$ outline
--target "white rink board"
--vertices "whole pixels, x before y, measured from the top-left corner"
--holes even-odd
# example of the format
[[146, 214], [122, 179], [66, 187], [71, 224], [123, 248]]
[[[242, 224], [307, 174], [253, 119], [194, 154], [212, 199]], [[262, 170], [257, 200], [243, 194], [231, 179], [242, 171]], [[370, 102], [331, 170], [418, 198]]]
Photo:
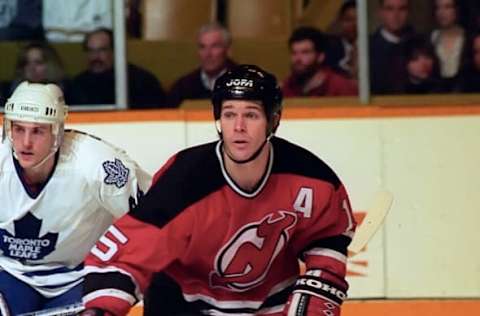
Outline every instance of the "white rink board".
[[[345, 185], [349, 193], [352, 206], [354, 211], [365, 211], [373, 199], [375, 191], [382, 187], [382, 179], [380, 157], [381, 144], [378, 130], [380, 122], [372, 120], [294, 120], [296, 121], [283, 121], [277, 134], [310, 150], [332, 167]], [[351, 272], [360, 273], [361, 277], [352, 275], [347, 279], [350, 285], [349, 298], [360, 298], [385, 297], [383, 274], [384, 267], [381, 232], [379, 232], [366, 251], [349, 260], [348, 270]], [[360, 265], [361, 261], [368, 262], [367, 266]], [[354, 127], [355, 132], [351, 133]]]
[[67, 124], [66, 128], [70, 128], [77, 129], [92, 134], [105, 140], [123, 149], [147, 171], [152, 174], [156, 172], [168, 159], [171, 155], [185, 147], [185, 122], [175, 121], [160, 122], [142, 122], [120, 123], [82, 124]]
[[[349, 276], [351, 298], [372, 297], [405, 298], [432, 297], [480, 297], [480, 236], [478, 229], [480, 221], [480, 212], [477, 201], [480, 189], [480, 116], [461, 117], [447, 117], [417, 118], [283, 120], [279, 130], [279, 135], [306, 147], [326, 161], [339, 175], [347, 186], [355, 210], [365, 210], [371, 201], [375, 191], [383, 187], [392, 191], [395, 197], [394, 204], [386, 222], [385, 232], [380, 231], [369, 245], [368, 249], [351, 260], [348, 269], [368, 276]], [[200, 122], [167, 121], [163, 122], [146, 122], [87, 124], [68, 125], [97, 135], [123, 148], [150, 172], [156, 171], [170, 155], [186, 146], [214, 140], [216, 133], [213, 122]], [[352, 261], [366, 261], [367, 265], [353, 264]]]
[[386, 225], [387, 233], [386, 245], [387, 259], [387, 297], [396, 297], [480, 297], [480, 206], [480, 118], [476, 116], [428, 119], [398, 119], [385, 122], [385, 160], [387, 185], [395, 192], [396, 200]]

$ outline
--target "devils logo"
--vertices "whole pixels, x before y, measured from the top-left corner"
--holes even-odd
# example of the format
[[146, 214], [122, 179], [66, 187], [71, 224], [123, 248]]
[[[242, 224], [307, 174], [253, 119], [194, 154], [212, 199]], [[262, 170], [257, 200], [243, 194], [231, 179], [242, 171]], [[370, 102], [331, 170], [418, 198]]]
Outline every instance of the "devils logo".
[[297, 223], [297, 218], [295, 213], [284, 211], [279, 211], [268, 215], [258, 222], [254, 223], [250, 223], [242, 227], [219, 252], [215, 259], [215, 271], [210, 272], [210, 287], [219, 287], [239, 292], [246, 291], [260, 284], [265, 278], [269, 270], [272, 263], [280, 252], [287, 244], [290, 237], [289, 231]]

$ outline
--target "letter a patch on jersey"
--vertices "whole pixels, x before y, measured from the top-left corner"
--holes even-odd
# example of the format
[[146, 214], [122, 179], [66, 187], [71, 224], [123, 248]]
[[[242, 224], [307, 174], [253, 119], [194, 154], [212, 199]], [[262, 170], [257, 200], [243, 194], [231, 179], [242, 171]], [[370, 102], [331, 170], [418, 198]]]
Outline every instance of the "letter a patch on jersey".
[[105, 161], [102, 165], [106, 173], [106, 176], [104, 180], [105, 184], [110, 185], [114, 185], [118, 188], [121, 188], [127, 184], [128, 180], [129, 173], [129, 169], [123, 164], [121, 160], [115, 158], [115, 161]]

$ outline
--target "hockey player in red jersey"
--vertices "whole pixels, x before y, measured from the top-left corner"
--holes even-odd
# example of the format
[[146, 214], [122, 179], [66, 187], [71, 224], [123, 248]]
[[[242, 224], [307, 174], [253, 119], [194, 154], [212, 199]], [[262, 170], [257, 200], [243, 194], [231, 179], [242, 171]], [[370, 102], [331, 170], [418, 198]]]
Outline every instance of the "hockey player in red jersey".
[[[220, 140], [183, 150], [172, 157], [155, 175], [154, 183], [137, 208], [114, 224], [93, 249], [87, 260], [87, 274], [84, 292], [85, 315], [125, 315], [134, 303], [140, 300], [155, 276], [153, 284], [157, 289], [149, 292], [148, 301], [155, 301], [158, 310], [148, 312], [155, 315], [207, 314], [212, 315], [340, 315], [340, 309], [348, 288], [345, 278], [348, 245], [354, 233], [355, 225], [346, 191], [338, 177], [324, 162], [308, 151], [274, 135], [279, 125], [282, 106], [282, 96], [274, 76], [256, 66], [240, 65], [221, 76], [216, 82], [212, 98], [214, 116]], [[307, 272], [300, 274], [298, 258], [305, 262]]]

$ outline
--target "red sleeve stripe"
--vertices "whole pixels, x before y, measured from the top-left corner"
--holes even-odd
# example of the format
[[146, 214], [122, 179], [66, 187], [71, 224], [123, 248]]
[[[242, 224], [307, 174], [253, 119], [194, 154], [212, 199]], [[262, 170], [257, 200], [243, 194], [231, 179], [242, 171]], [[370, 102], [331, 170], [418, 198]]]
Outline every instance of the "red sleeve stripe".
[[245, 300], [219, 300], [214, 297], [202, 294], [185, 294], [184, 292], [183, 296], [187, 302], [191, 302], [202, 301], [218, 309], [243, 309], [241, 308], [250, 309], [258, 309], [262, 305], [263, 301]]
[[347, 256], [337, 251], [331, 249], [325, 248], [312, 248], [314, 249], [310, 249], [304, 253], [304, 256], [320, 256], [332, 258], [344, 264], [346, 264], [347, 260]]
[[307, 308], [305, 300], [307, 297], [300, 293], [294, 293], [292, 297], [287, 313], [287, 316], [293, 316], [306, 315], [307, 313]]
[[[140, 288], [132, 275], [126, 271], [117, 267], [112, 266], [100, 267], [89, 265], [85, 266], [86, 278], [86, 283], [90, 283], [89, 279], [92, 275], [97, 274], [118, 273], [122, 276], [126, 277], [126, 281], [127, 280], [133, 284], [134, 290], [131, 294], [135, 296], [140, 300], [144, 299], [143, 298], [142, 291], [141, 293]], [[95, 282], [93, 282], [92, 286], [95, 286]]]
[[123, 315], [127, 315], [132, 306], [129, 302], [119, 298], [111, 296], [101, 296], [84, 304], [86, 309], [97, 308], [105, 311], [104, 315], [106, 316]]
[[134, 282], [135, 282], [134, 278], [133, 277], [130, 273], [125, 270], [122, 269], [115, 266], [103, 266], [101, 267], [93, 265], [86, 265], [83, 270], [87, 273], [85, 274], [92, 273], [102, 273], [117, 272], [127, 276]]
[[92, 292], [88, 294], [83, 297], [83, 303], [86, 305], [90, 302], [97, 299], [101, 297], [111, 297], [120, 299], [127, 302], [130, 306], [133, 306], [137, 301], [135, 297], [128, 293], [120, 290], [111, 288], [112, 289], [103, 289]]
[[113, 266], [109, 266], [101, 267], [90, 265], [86, 265], [88, 266], [85, 266], [84, 270], [86, 274], [95, 273], [104, 273], [117, 272], [122, 274], [128, 276], [135, 285], [137, 290], [137, 293], [141, 293], [138, 291], [139, 287], [133, 276], [128, 272], [127, 271], [120, 268]]

